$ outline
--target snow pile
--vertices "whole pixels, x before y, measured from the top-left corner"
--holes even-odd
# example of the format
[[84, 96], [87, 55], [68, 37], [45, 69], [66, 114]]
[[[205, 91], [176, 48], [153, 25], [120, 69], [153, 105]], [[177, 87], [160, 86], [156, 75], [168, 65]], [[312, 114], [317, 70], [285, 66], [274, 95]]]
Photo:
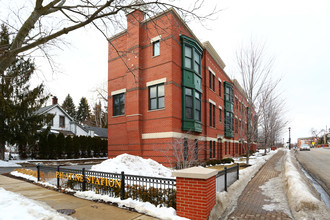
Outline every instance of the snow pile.
[[274, 150], [276, 151], [272, 151], [265, 156], [255, 156], [253, 166], [248, 167], [240, 171], [239, 176], [239, 180], [234, 182], [229, 188], [228, 186], [228, 191], [221, 192], [216, 195], [217, 202], [210, 214], [210, 219], [226, 219], [228, 216], [234, 209], [237, 203], [239, 197], [247, 185], [250, 181], [263, 165], [268, 160], [279, 150]]
[[122, 154], [114, 158], [104, 161], [100, 164], [92, 166], [90, 170], [97, 171], [107, 172], [114, 173], [120, 173], [123, 171], [127, 174], [136, 175], [147, 176], [167, 178], [171, 178], [172, 172], [169, 168], [167, 168], [162, 165], [151, 159], [143, 159], [142, 157], [126, 154]]
[[325, 218], [324, 216], [330, 216], [330, 213], [324, 203], [319, 200], [316, 196], [314, 196], [309, 187], [308, 182], [303, 178], [304, 174], [299, 172], [293, 162], [291, 152], [287, 152], [285, 159], [286, 162], [284, 168], [284, 180], [286, 188], [286, 192], [290, 208], [295, 218], [300, 219], [309, 219], [307, 218], [316, 219], [330, 219], [327, 217]]
[[58, 220], [73, 219], [72, 217], [66, 216], [59, 213], [55, 210], [45, 204], [34, 201], [23, 196], [12, 192], [7, 191], [0, 187], [0, 212], [1, 214], [0, 219], [6, 220], [9, 219], [14, 219], [35, 220], [54, 219]]
[[9, 162], [1, 160], [0, 161], [0, 167], [20, 167], [22, 166], [15, 163], [18, 161], [11, 160], [7, 161]]
[[86, 191], [84, 192], [76, 192], [74, 195], [77, 197], [90, 200], [94, 200], [114, 203], [118, 203], [118, 207], [122, 207], [133, 208], [140, 213], [146, 214], [155, 217], [162, 219], [184, 220], [186, 220], [186, 218], [180, 217], [176, 215], [176, 212], [174, 208], [158, 207], [148, 202], [142, 202], [129, 198], [125, 200], [120, 200], [120, 198], [108, 197], [110, 196], [97, 194], [94, 192], [90, 191]]

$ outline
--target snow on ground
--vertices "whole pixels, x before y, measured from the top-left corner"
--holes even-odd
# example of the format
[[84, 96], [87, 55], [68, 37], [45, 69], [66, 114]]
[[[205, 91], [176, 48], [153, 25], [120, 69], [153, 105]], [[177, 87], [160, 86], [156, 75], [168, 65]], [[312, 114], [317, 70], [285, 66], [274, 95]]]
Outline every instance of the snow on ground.
[[282, 178], [283, 178], [282, 170], [283, 166], [283, 157], [276, 163], [275, 170], [281, 172], [279, 176], [273, 178], [268, 181], [263, 185], [259, 187], [259, 188], [263, 189], [262, 194], [269, 198], [268, 200], [266, 201], [270, 203], [265, 205], [264, 204], [263, 209], [267, 211], [278, 211], [283, 212], [292, 218], [291, 214], [286, 196]]
[[277, 151], [276, 149], [275, 151], [271, 151], [266, 155], [262, 157], [262, 154], [258, 154], [254, 157], [252, 161], [253, 165], [242, 170], [240, 169], [239, 180], [235, 182], [229, 187], [228, 186], [228, 191], [221, 192], [216, 194], [217, 202], [210, 214], [210, 219], [219, 219], [220, 216], [222, 219], [226, 219], [231, 212], [233, 211], [236, 206], [238, 198], [241, 194], [246, 186], [266, 161], [270, 159]]
[[90, 170], [98, 171], [116, 173], [120, 173], [123, 171], [127, 174], [136, 175], [147, 176], [167, 178], [172, 178], [172, 171], [168, 168], [151, 159], [145, 159], [141, 157], [127, 154], [122, 154], [112, 159], [108, 159], [100, 164], [92, 166]]
[[94, 192], [90, 191], [87, 191], [83, 192], [76, 192], [74, 195], [80, 198], [91, 200], [99, 200], [107, 202], [117, 203], [118, 207], [122, 207], [133, 208], [140, 213], [146, 214], [154, 217], [162, 219], [180, 220], [184, 220], [187, 218], [180, 217], [176, 215], [176, 211], [174, 208], [158, 207], [148, 202], [142, 202], [129, 198], [124, 200], [120, 200], [120, 198], [109, 197], [109, 196], [97, 194]]
[[329, 219], [330, 213], [325, 204], [315, 194], [315, 190], [313, 193], [310, 187], [310, 183], [306, 179], [302, 171], [298, 171], [294, 156], [292, 151], [288, 151], [285, 156], [284, 175], [284, 180], [286, 188], [286, 193], [291, 211], [293, 215], [296, 219]]
[[0, 161], [0, 167], [20, 167], [22, 166], [16, 163], [18, 163], [22, 161], [12, 160], [7, 161], [9, 162], [1, 160]]
[[16, 219], [33, 220], [55, 219], [58, 220], [73, 219], [72, 217], [66, 216], [59, 213], [47, 205], [27, 198], [19, 194], [14, 193], [9, 191], [7, 191], [0, 187], [0, 220]]

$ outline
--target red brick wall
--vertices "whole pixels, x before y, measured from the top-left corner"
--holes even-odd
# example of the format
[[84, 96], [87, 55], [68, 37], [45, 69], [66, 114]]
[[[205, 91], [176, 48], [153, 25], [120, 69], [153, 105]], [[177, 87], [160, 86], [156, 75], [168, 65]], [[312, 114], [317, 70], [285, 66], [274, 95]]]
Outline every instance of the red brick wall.
[[[168, 141], [173, 141], [173, 138], [151, 139], [142, 139], [142, 134], [164, 132], [171, 132], [186, 133], [181, 128], [182, 107], [181, 88], [181, 55], [180, 34], [194, 38], [190, 31], [185, 27], [172, 11], [158, 17], [150, 22], [143, 21], [143, 14], [138, 10], [127, 16], [128, 23], [127, 30], [112, 38], [109, 45], [108, 78], [108, 90], [109, 94], [108, 103], [109, 116], [108, 129], [108, 138], [109, 142], [108, 153], [110, 159], [122, 153], [127, 153], [151, 158], [168, 166], [168, 159], [164, 159], [164, 153], [152, 150], [155, 145], [164, 147], [168, 145]], [[209, 160], [209, 139], [217, 140], [218, 135], [224, 135], [224, 92], [223, 81], [232, 82], [208, 52], [204, 49], [202, 61], [202, 87], [203, 91], [202, 102], [202, 113], [203, 133], [194, 133], [195, 137], [191, 141], [203, 136], [207, 141], [199, 141], [199, 160]], [[148, 88], [145, 83], [158, 79], [166, 78], [165, 89], [165, 109], [148, 111]], [[111, 92], [126, 88], [125, 99], [125, 115], [119, 116], [112, 116], [113, 102]], [[209, 126], [209, 99], [216, 101], [215, 114], [215, 128]], [[152, 44], [150, 40], [156, 36], [160, 36], [160, 56], [152, 56]], [[216, 151], [217, 159], [234, 156], [234, 148], [232, 142], [230, 153], [224, 154], [224, 142], [220, 150], [216, 143]], [[209, 66], [215, 73], [215, 91], [209, 90]], [[222, 82], [221, 97], [218, 93], [218, 77]], [[219, 105], [222, 106], [222, 119], [219, 123]], [[225, 141], [238, 142], [239, 135], [235, 134], [235, 138]], [[170, 150], [165, 157], [174, 158]], [[242, 96], [235, 90], [235, 94], [240, 97]], [[238, 111], [238, 117], [242, 117]]]
[[214, 176], [206, 180], [200, 179], [194, 179], [177, 177], [176, 183], [177, 185], [177, 196], [176, 194], [177, 202], [177, 215], [179, 216], [188, 218], [194, 220], [200, 220], [204, 219], [204, 220], [209, 218], [209, 214], [216, 203], [216, 177]]

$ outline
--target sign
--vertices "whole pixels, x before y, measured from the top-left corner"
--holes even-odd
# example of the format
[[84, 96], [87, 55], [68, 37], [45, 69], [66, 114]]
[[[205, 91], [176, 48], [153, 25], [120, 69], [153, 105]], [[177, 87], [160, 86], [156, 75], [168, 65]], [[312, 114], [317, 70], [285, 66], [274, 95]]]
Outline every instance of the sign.
[[[89, 183], [101, 186], [107, 186], [115, 188], [121, 188], [121, 181], [116, 179], [111, 179], [100, 177], [90, 176], [86, 176], [86, 183]], [[71, 180], [79, 182], [83, 182], [84, 180], [84, 176], [81, 174], [68, 173], [60, 172], [56, 172], [56, 178], [65, 179]]]

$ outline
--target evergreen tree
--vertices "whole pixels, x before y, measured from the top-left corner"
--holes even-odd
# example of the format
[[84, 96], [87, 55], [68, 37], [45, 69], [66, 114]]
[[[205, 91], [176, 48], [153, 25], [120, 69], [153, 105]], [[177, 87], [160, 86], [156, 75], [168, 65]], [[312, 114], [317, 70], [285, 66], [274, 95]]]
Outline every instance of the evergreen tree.
[[71, 117], [75, 119], [76, 117], [76, 108], [73, 101], [72, 97], [68, 94], [65, 99], [62, 105], [62, 107]]
[[88, 104], [87, 99], [84, 97], [82, 97], [80, 101], [77, 113], [77, 117], [76, 119], [80, 122], [82, 123], [88, 121], [90, 117], [90, 108]]
[[[34, 113], [47, 101], [48, 97], [43, 95], [44, 86], [42, 84], [32, 89], [30, 89], [29, 81], [35, 69], [35, 66], [32, 60], [20, 57], [16, 57], [15, 62], [7, 68], [4, 72], [0, 72], [0, 123], [0, 159], [4, 159], [4, 147], [6, 142], [9, 144], [16, 144], [22, 157], [26, 157], [36, 146], [36, 141], [38, 138], [37, 131], [43, 127], [45, 121], [47, 123], [51, 120], [51, 116], [39, 115]], [[1, 25], [0, 36], [0, 54], [2, 46], [10, 45], [10, 39], [7, 27], [5, 25]]]

